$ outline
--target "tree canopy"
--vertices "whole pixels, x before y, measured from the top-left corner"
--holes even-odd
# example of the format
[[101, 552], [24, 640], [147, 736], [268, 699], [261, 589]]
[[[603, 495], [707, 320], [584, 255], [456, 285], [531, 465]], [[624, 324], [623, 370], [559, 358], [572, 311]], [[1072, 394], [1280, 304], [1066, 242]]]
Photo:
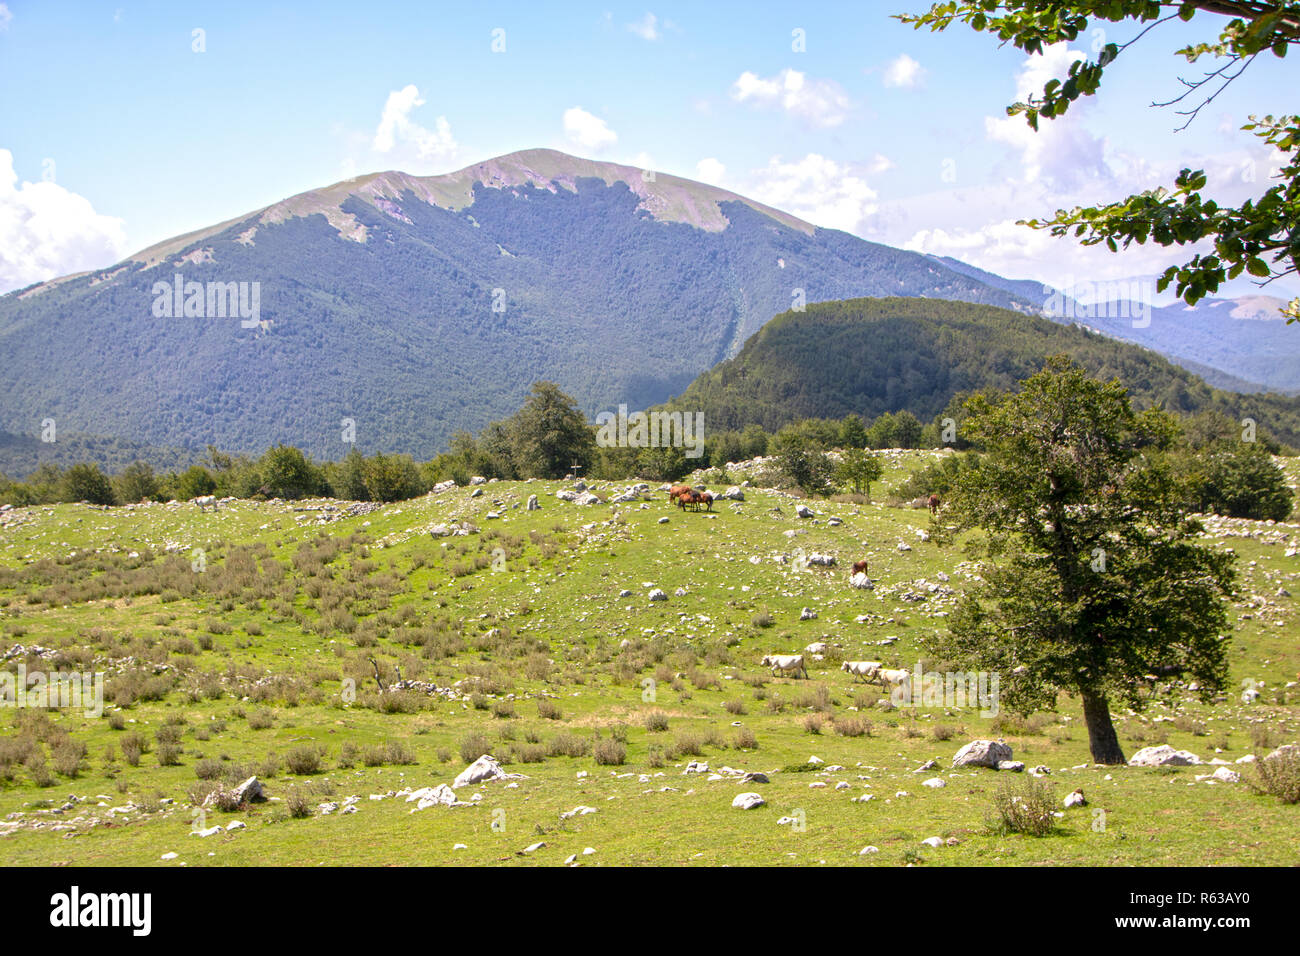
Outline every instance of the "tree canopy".
[[934, 651], [959, 665], [986, 668], [1001, 674], [1003, 702], [1017, 712], [1053, 707], [1059, 690], [1080, 695], [1094, 761], [1117, 764], [1125, 760], [1110, 717], [1110, 701], [1118, 698], [1131, 708], [1143, 707], [1152, 676], [1184, 676], [1198, 683], [1203, 698], [1218, 692], [1226, 684], [1227, 598], [1233, 587], [1232, 556], [1199, 544], [1200, 525], [1186, 516], [1181, 489], [1163, 453], [1176, 436], [1176, 423], [1162, 411], [1135, 412], [1119, 382], [1098, 382], [1063, 356], [1056, 356], [1015, 395], [971, 398], [963, 428], [987, 450], [978, 467], [957, 471], [948, 503], [960, 526], [984, 529], [986, 549], [980, 584], [962, 598], [947, 633], [934, 638]]

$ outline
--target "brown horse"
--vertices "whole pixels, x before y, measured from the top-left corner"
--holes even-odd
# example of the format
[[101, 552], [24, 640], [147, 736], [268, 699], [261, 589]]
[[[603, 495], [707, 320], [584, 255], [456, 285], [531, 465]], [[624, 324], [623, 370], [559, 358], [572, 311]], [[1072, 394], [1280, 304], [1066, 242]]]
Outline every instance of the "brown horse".
[[858, 574], [867, 574], [868, 570], [868, 563], [866, 559], [864, 559], [854, 563], [852, 566], [851, 576], [855, 576]]
[[673, 485], [668, 492], [668, 500], [673, 501], [679, 498], [684, 493], [691, 491], [691, 487], [688, 485]]
[[711, 511], [714, 498], [713, 494], [708, 492], [702, 492], [699, 496], [701, 502], [705, 505], [706, 509]]
[[[693, 489], [688, 489], [688, 491], [679, 496], [678, 503], [684, 510], [688, 506], [694, 511], [698, 511], [700, 505], [706, 503], [706, 498], [704, 494]], [[711, 495], [709, 500], [711, 503]]]
[[940, 508], [941, 502], [940, 496], [935, 493], [929, 494], [928, 503], [929, 510], [932, 515], [937, 514]]

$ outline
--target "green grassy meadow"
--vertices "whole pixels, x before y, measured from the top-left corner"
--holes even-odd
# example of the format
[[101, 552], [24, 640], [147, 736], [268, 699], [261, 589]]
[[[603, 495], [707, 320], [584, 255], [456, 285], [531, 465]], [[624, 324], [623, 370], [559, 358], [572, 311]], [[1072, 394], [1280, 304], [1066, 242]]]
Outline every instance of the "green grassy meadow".
[[[1196, 782], [1215, 768], [1092, 767], [1078, 701], [1062, 695], [1053, 713], [983, 717], [974, 709], [880, 707], [881, 688], [852, 681], [841, 660], [877, 660], [911, 670], [968, 582], [972, 566], [960, 540], [936, 544], [927, 511], [881, 504], [886, 492], [937, 453], [895, 452], [871, 502], [809, 500], [816, 518], [797, 519], [793, 496], [746, 487], [744, 502], [718, 501], [712, 513], [682, 513], [653, 485], [643, 502], [581, 506], [556, 499], [565, 482], [487, 482], [324, 521], [335, 501], [234, 502], [211, 514], [188, 503], [115, 508], [71, 504], [17, 509], [0, 517], [0, 653], [24, 645], [5, 667], [107, 673], [105, 714], [7, 707], [0, 714], [0, 862], [11, 865], [559, 865], [574, 853], [581, 865], [1285, 865], [1300, 862], [1300, 808], [1253, 789], [1254, 769], [1234, 761], [1297, 740], [1300, 712], [1299, 557], [1300, 525], [1212, 519], [1210, 539], [1237, 554], [1241, 593], [1232, 615], [1231, 684], [1222, 702], [1202, 705], [1188, 696], [1115, 717], [1126, 755], [1158, 742], [1230, 763], [1241, 783]], [[1049, 836], [999, 835], [987, 826], [999, 787], [1027, 785], [1030, 775], [950, 766], [959, 747], [975, 738], [1004, 739], [1028, 767], [1045, 766], [1055, 803], [1082, 787], [1089, 805], [1065, 811]], [[467, 806], [415, 808], [395, 792], [451, 782], [477, 745], [525, 778], [458, 789]], [[193, 812], [206, 786], [255, 774], [271, 799], [236, 810]], [[758, 662], [765, 653], [796, 653], [818, 640], [829, 645], [807, 680], [774, 676]], [[768, 774], [768, 784], [682, 771], [690, 761]], [[387, 686], [400, 675], [444, 690], [378, 693], [373, 657]], [[874, 589], [851, 589], [848, 566], [866, 557]], [[751, 811], [731, 807], [740, 792], [760, 792], [767, 804]], [[430, 527], [468, 522], [472, 533], [433, 538]], [[835, 567], [802, 566], [800, 554], [834, 554]], [[200, 838], [192, 830], [235, 821], [247, 827]], [[1239, 700], [1245, 680], [1260, 681], [1258, 702]], [[592, 483], [603, 499], [627, 485]], [[320, 767], [300, 766], [313, 748]], [[581, 805], [597, 812], [560, 818]]]

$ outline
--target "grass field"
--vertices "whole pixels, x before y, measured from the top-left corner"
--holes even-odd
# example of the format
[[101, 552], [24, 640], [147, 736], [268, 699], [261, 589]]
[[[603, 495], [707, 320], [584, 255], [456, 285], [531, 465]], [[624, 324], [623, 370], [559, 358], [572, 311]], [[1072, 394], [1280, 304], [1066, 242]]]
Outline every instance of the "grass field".
[[[895, 452], [873, 502], [811, 501], [816, 518], [797, 519], [792, 496], [746, 487], [744, 502], [720, 501], [712, 514], [679, 512], [654, 485], [644, 502], [582, 506], [556, 499], [563, 482], [488, 482], [340, 518], [348, 503], [239, 501], [203, 514], [191, 503], [114, 508], [58, 504], [0, 515], [0, 656], [21, 643], [6, 668], [107, 673], [105, 713], [8, 707], [0, 717], [0, 861], [14, 865], [159, 865], [165, 865], [559, 864], [575, 853], [580, 864], [945, 865], [1296, 864], [1300, 808], [1253, 789], [1254, 768], [1234, 761], [1298, 739], [1300, 630], [1296, 615], [1300, 525], [1211, 519], [1210, 540], [1236, 553], [1242, 594], [1232, 613], [1231, 686], [1221, 702], [1201, 705], [1186, 694], [1116, 718], [1126, 753], [1164, 742], [1241, 771], [1240, 783], [1195, 781], [1216, 768], [1092, 767], [1078, 702], [1063, 695], [1054, 713], [983, 717], [973, 708], [881, 707], [881, 688], [852, 681], [839, 662], [868, 659], [911, 670], [925, 659], [922, 638], [942, 627], [973, 567], [961, 546], [924, 540], [929, 514], [877, 500], [934, 452]], [[1028, 786], [1030, 775], [950, 766], [957, 749], [974, 738], [1004, 739], [1028, 767], [1044, 766], [1055, 804], [1082, 787], [1089, 805], [1064, 811], [1049, 835], [999, 834], [988, 825], [999, 788]], [[399, 791], [449, 782], [481, 751], [523, 778], [458, 789], [465, 806], [413, 809]], [[257, 774], [271, 799], [228, 813], [194, 808], [210, 788]], [[829, 645], [807, 680], [774, 676], [758, 662], [765, 653], [795, 653], [817, 640]], [[683, 773], [689, 761], [768, 774], [770, 783], [744, 783], [730, 774]], [[373, 657], [387, 686], [400, 676], [439, 688], [378, 693]], [[850, 588], [848, 566], [867, 557], [874, 589]], [[750, 811], [731, 807], [740, 792], [758, 791], [767, 803]], [[431, 537], [432, 526], [470, 523], [470, 533]], [[235, 821], [246, 827], [201, 838], [191, 831]], [[804, 566], [810, 553], [835, 555], [835, 567]], [[1259, 701], [1241, 701], [1243, 681], [1259, 682]], [[627, 486], [592, 485], [606, 499]], [[560, 818], [581, 805], [596, 812]]]

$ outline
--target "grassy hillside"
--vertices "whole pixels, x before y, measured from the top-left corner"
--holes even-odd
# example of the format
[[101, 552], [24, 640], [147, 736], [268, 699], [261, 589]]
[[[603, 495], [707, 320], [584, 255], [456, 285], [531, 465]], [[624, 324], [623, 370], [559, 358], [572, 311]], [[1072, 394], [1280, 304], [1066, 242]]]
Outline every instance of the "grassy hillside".
[[[623, 863], [812, 865], [1292, 864], [1297, 810], [1240, 784], [1195, 782], [1211, 769], [1092, 768], [1077, 702], [1061, 697], [1058, 712], [1023, 720], [943, 707], [881, 708], [879, 688], [852, 683], [839, 661], [866, 658], [909, 669], [922, 657], [921, 638], [940, 627], [971, 572], [960, 546], [923, 540], [928, 514], [876, 505], [813, 501], [816, 518], [798, 520], [791, 497], [747, 488], [745, 502], [720, 502], [713, 514], [679, 512], [654, 492], [642, 503], [578, 505], [556, 499], [560, 483], [532, 481], [462, 488], [349, 516], [330, 502], [232, 502], [214, 514], [187, 504], [105, 509], [76, 505], [16, 509], [0, 517], [0, 653], [25, 645], [5, 666], [109, 671], [106, 716], [7, 709], [0, 717], [0, 859], [12, 864], [159, 865], [163, 865], [429, 863], [558, 865], [573, 853], [584, 866]], [[1297, 607], [1299, 526], [1216, 520], [1213, 540], [1237, 553], [1244, 589], [1233, 615], [1231, 682], [1263, 681], [1261, 701], [1201, 705], [1176, 692], [1172, 705], [1116, 717], [1126, 752], [1161, 741], [1229, 762], [1297, 738]], [[1049, 837], [995, 836], [984, 826], [996, 791], [1027, 776], [950, 767], [952, 755], [971, 738], [1003, 737], [1027, 766], [1046, 765], [1055, 801], [1082, 786], [1090, 807], [1066, 811]], [[400, 791], [450, 782], [465, 766], [461, 750], [484, 746], [526, 778], [459, 789], [468, 806], [413, 810]], [[191, 803], [202, 774], [229, 779], [260, 774], [271, 802], [194, 818]], [[830, 645], [805, 680], [773, 676], [758, 664], [763, 653], [796, 651], [817, 640]], [[443, 692], [377, 695], [369, 656], [394, 677], [431, 682]], [[684, 772], [690, 760], [768, 774], [768, 784]], [[891, 453], [886, 488], [941, 452]], [[875, 589], [849, 588], [848, 564], [868, 557]], [[739, 792], [759, 791], [767, 805], [747, 812], [730, 805]], [[801, 569], [800, 553], [832, 553], [836, 567]], [[468, 521], [471, 533], [433, 539], [429, 527]], [[151, 744], [135, 766], [126, 759], [133, 734]], [[191, 829], [235, 822], [247, 827], [198, 838]], [[300, 758], [307, 746], [324, 752], [315, 773]], [[298, 820], [287, 809], [296, 793], [313, 812]], [[86, 748], [74, 779], [63, 772], [81, 744]], [[957, 842], [934, 849], [920, 843], [931, 835]]]
[[742, 428], [755, 423], [771, 431], [802, 417], [839, 417], [854, 412], [869, 420], [882, 413], [908, 409], [924, 422], [939, 414], [957, 393], [987, 388], [1009, 389], [1040, 368], [1049, 355], [1065, 353], [1097, 375], [1120, 378], [1140, 408], [1158, 404], [1174, 412], [1222, 411], [1234, 418], [1254, 417], [1259, 427], [1292, 446], [1300, 446], [1300, 399], [1264, 394], [1243, 395], [1218, 391], [1149, 350], [1070, 326], [995, 307], [925, 299], [884, 298], [810, 304], [805, 311], [780, 314], [746, 342], [736, 357], [706, 372], [668, 405], [702, 412], [713, 431]]

